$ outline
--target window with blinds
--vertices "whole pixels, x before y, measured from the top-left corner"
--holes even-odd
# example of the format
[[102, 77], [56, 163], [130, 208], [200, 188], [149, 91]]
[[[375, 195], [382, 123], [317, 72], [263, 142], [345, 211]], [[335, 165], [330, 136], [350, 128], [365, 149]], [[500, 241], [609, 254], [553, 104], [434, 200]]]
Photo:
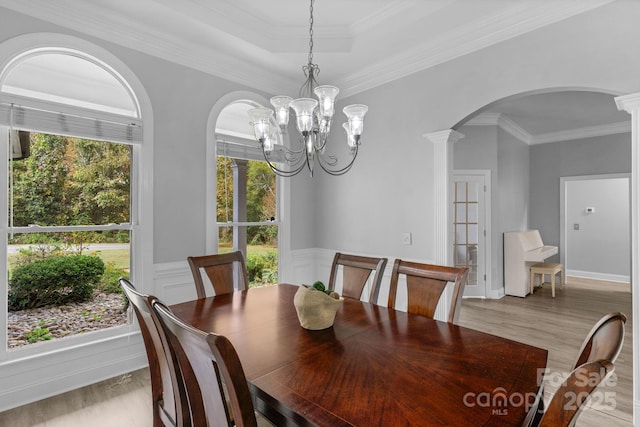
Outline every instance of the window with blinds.
[[[41, 311], [40, 336], [52, 342], [60, 338], [53, 331], [63, 329], [65, 338], [129, 323], [117, 283], [118, 276], [130, 277], [134, 266], [131, 261], [138, 221], [136, 169], [143, 138], [143, 129], [139, 106], [131, 89], [115, 71], [102, 62], [88, 55], [67, 49], [52, 48], [34, 50], [15, 57], [0, 77], [0, 140], [6, 148], [0, 151], [0, 156], [8, 171], [4, 186], [7, 190], [7, 197], [1, 197], [0, 229], [6, 242], [8, 256], [2, 269], [10, 279], [17, 269], [48, 258], [87, 255], [101, 258], [105, 266], [105, 273], [95, 287], [91, 306], [76, 316], [76, 323], [69, 325], [61, 324], [67, 316], [56, 319], [56, 329], [46, 328], [52, 321], [46, 310]], [[12, 281], [7, 286], [9, 319], [7, 347], [10, 351], [42, 340], [13, 333], [21, 328], [29, 331], [30, 325], [13, 325], [21, 319], [20, 312], [34, 302], [17, 299], [12, 293]], [[74, 310], [72, 305], [65, 305], [65, 310]], [[42, 299], [47, 294], [43, 284]]]

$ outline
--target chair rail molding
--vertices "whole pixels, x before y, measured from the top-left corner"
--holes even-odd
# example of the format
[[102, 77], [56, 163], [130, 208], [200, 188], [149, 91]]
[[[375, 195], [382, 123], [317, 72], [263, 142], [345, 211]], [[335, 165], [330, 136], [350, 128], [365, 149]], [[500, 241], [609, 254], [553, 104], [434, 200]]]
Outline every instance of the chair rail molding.
[[640, 290], [637, 286], [637, 279], [640, 272], [640, 222], [639, 218], [640, 212], [640, 92], [614, 98], [618, 109], [626, 111], [632, 116], [631, 127], [632, 149], [631, 147], [632, 163], [631, 188], [631, 277], [632, 303], [633, 357], [633, 399], [634, 403], [633, 412], [634, 425], [640, 425], [640, 303]]

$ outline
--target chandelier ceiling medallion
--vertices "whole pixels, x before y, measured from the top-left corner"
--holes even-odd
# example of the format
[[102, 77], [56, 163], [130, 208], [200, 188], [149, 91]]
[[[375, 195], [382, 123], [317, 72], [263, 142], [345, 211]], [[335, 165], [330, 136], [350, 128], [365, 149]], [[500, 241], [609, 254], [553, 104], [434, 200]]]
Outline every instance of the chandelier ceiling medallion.
[[[274, 109], [261, 107], [252, 109], [248, 111], [257, 141], [259, 142], [265, 158], [271, 169], [278, 175], [288, 177], [296, 175], [306, 167], [313, 176], [315, 162], [326, 172], [331, 175], [342, 175], [350, 170], [357, 156], [360, 139], [363, 129], [364, 116], [369, 108], [365, 105], [357, 104], [344, 107], [343, 111], [348, 121], [342, 125], [346, 133], [348, 146], [351, 158], [345, 166], [339, 166], [337, 156], [324, 154], [334, 113], [335, 99], [339, 92], [339, 87], [318, 84], [316, 79], [320, 71], [318, 65], [313, 63], [313, 8], [314, 0], [310, 0], [310, 4], [308, 64], [302, 67], [306, 79], [299, 92], [300, 98], [294, 100], [288, 96], [273, 96], [270, 101]], [[285, 147], [283, 138], [287, 131], [289, 120], [289, 107], [296, 113], [296, 128], [300, 135], [298, 149]], [[276, 162], [286, 163], [290, 168], [284, 169], [276, 166]]]

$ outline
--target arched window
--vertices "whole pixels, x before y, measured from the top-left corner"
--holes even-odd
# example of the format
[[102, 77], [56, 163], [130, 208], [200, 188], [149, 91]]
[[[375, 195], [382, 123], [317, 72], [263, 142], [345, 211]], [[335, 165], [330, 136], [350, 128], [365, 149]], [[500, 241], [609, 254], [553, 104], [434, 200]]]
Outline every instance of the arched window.
[[[141, 270], [140, 165], [143, 130], [141, 108], [133, 90], [124, 78], [106, 63], [85, 52], [67, 47], [52, 46], [26, 50], [7, 61], [0, 71], [0, 162], [9, 172], [0, 179], [0, 188], [8, 189], [7, 197], [0, 197], [0, 228], [7, 256], [0, 260], [0, 271], [9, 314], [8, 324], [2, 326], [5, 358], [13, 358], [12, 352], [19, 349], [22, 354], [94, 340], [118, 334], [118, 327], [129, 323], [117, 282], [118, 276], [130, 276], [141, 287]], [[78, 276], [66, 275], [63, 281], [42, 272], [54, 270], [71, 271], [79, 265]], [[48, 341], [47, 346], [29, 346], [40, 341]], [[84, 273], [91, 269], [98, 270], [93, 276]], [[63, 310], [45, 308], [63, 305]], [[34, 319], [31, 309], [40, 309]], [[103, 265], [106, 274], [99, 276]]]
[[278, 179], [266, 163], [261, 150], [255, 140], [252, 127], [249, 122], [248, 110], [256, 107], [254, 102], [246, 100], [237, 100], [226, 105], [218, 115], [215, 126], [216, 146], [216, 219], [218, 247], [217, 253], [241, 250], [247, 259], [250, 286], [278, 283], [279, 234], [281, 222]]

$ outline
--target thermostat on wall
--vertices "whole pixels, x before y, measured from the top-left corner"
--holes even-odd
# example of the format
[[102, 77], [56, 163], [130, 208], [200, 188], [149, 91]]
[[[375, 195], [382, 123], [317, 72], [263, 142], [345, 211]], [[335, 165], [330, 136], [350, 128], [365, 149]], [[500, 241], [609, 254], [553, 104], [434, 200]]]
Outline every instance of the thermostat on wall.
[[595, 208], [593, 207], [586, 207], [585, 209], [585, 213], [590, 214], [588, 213], [593, 213], [595, 212]]

